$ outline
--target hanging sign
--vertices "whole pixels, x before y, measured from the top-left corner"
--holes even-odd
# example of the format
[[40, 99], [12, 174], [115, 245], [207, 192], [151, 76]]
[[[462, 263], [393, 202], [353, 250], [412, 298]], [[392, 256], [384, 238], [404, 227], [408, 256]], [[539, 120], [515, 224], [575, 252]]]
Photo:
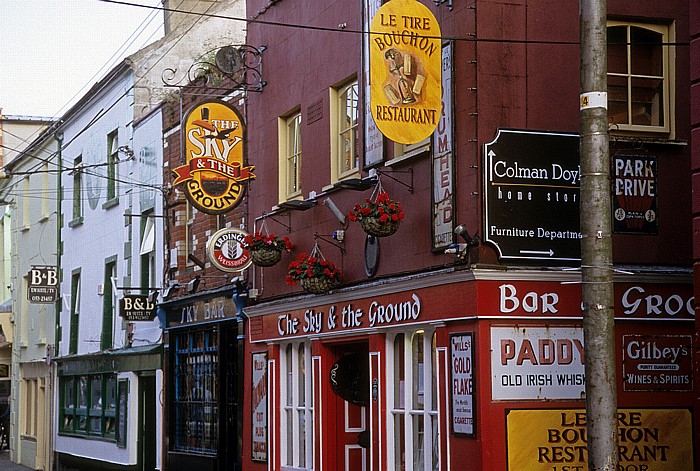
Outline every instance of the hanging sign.
[[221, 214], [230, 211], [240, 203], [245, 192], [245, 182], [255, 178], [253, 172], [254, 166], [245, 166], [245, 148], [243, 119], [236, 108], [221, 100], [209, 100], [193, 107], [184, 116], [182, 122], [182, 138], [186, 164], [174, 169], [175, 178], [173, 185], [183, 184], [187, 198], [197, 209], [209, 214]]
[[222, 229], [213, 234], [207, 243], [207, 254], [210, 260], [219, 270], [227, 272], [234, 272], [243, 270], [247, 268], [252, 264], [252, 260], [250, 251], [244, 247], [243, 242], [248, 233], [239, 229], [226, 228], [228, 229]]
[[58, 298], [58, 282], [57, 267], [53, 266], [33, 266], [28, 275], [28, 285], [27, 294], [29, 303], [42, 304], [55, 303]]
[[151, 321], [155, 319], [156, 315], [156, 307], [154, 303], [149, 300], [147, 295], [141, 295], [127, 294], [122, 297], [119, 302], [120, 310], [120, 316], [127, 321]]
[[380, 131], [391, 140], [403, 144], [414, 144], [428, 138], [436, 128], [441, 116], [442, 102], [441, 59], [441, 31], [437, 20], [427, 7], [414, 0], [391, 0], [381, 7], [371, 22], [369, 43], [370, 51], [370, 86], [372, 115]]

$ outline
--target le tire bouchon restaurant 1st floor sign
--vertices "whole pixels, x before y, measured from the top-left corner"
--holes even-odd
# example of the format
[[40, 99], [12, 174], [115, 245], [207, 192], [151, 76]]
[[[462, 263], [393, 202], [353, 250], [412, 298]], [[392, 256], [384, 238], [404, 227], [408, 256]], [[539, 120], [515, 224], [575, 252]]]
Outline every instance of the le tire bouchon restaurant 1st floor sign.
[[176, 177], [172, 185], [184, 184], [186, 195], [191, 204], [201, 211], [208, 214], [221, 214], [230, 211], [240, 203], [245, 192], [245, 182], [255, 178], [252, 166], [245, 166], [246, 161], [244, 124], [241, 115], [232, 105], [220, 100], [210, 100], [198, 104], [188, 110], [183, 118], [182, 139], [186, 164], [172, 170]]
[[427, 7], [414, 0], [391, 0], [383, 5], [373, 18], [370, 29], [370, 94], [372, 115], [378, 128], [387, 138], [402, 144], [412, 144], [420, 142], [432, 134], [440, 120], [442, 108], [441, 51], [440, 28], [437, 20]]

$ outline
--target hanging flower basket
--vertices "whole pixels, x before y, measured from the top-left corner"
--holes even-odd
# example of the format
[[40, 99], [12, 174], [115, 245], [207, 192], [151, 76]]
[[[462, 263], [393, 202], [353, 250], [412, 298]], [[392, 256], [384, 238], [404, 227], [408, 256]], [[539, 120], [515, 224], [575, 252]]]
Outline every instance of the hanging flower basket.
[[257, 266], [264, 267], [268, 267], [273, 266], [278, 263], [281, 259], [282, 255], [282, 251], [275, 248], [261, 248], [257, 249], [251, 250], [251, 258], [253, 263]]
[[401, 221], [404, 217], [403, 211], [399, 202], [390, 199], [386, 192], [380, 191], [374, 200], [367, 198], [365, 204], [356, 204], [353, 209], [348, 215], [349, 220], [354, 221], [359, 221], [362, 228], [366, 233], [378, 237], [384, 237], [392, 235], [398, 230]]
[[305, 278], [300, 280], [300, 283], [303, 289], [308, 292], [314, 294], [322, 294], [328, 292], [333, 286], [333, 282], [328, 278], [319, 276], [317, 277]]
[[244, 248], [248, 249], [251, 253], [251, 259], [256, 266], [265, 267], [273, 266], [281, 260], [282, 252], [285, 251], [290, 252], [293, 246], [287, 237], [278, 238], [273, 234], [264, 234], [260, 232], [256, 232], [245, 237], [243, 242]]
[[325, 259], [316, 245], [310, 255], [303, 253], [295, 260], [290, 263], [288, 273], [286, 277], [286, 283], [291, 286], [295, 286], [299, 282], [305, 291], [315, 294], [321, 294], [329, 291], [333, 286], [341, 281], [341, 272], [333, 263]]

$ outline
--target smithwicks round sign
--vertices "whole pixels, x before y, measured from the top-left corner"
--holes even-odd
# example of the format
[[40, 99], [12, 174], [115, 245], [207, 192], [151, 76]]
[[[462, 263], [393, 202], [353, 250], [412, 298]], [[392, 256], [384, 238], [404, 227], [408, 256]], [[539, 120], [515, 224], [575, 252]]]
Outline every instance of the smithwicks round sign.
[[213, 234], [207, 243], [207, 253], [210, 260], [219, 270], [227, 272], [235, 272], [243, 270], [250, 266], [252, 262], [250, 251], [244, 248], [243, 241], [248, 234], [244, 230], [228, 228], [230, 229], [222, 229]]

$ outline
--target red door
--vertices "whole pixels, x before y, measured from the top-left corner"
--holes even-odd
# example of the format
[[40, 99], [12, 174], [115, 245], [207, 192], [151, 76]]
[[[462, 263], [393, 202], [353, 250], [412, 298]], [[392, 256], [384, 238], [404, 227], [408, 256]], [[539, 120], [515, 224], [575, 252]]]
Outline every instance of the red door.
[[369, 403], [369, 356], [367, 344], [342, 345], [337, 350], [337, 361], [332, 365], [329, 378], [333, 392], [333, 397], [330, 402], [336, 416], [335, 424], [337, 470], [352, 471], [368, 471], [370, 458], [369, 421], [368, 407]]

